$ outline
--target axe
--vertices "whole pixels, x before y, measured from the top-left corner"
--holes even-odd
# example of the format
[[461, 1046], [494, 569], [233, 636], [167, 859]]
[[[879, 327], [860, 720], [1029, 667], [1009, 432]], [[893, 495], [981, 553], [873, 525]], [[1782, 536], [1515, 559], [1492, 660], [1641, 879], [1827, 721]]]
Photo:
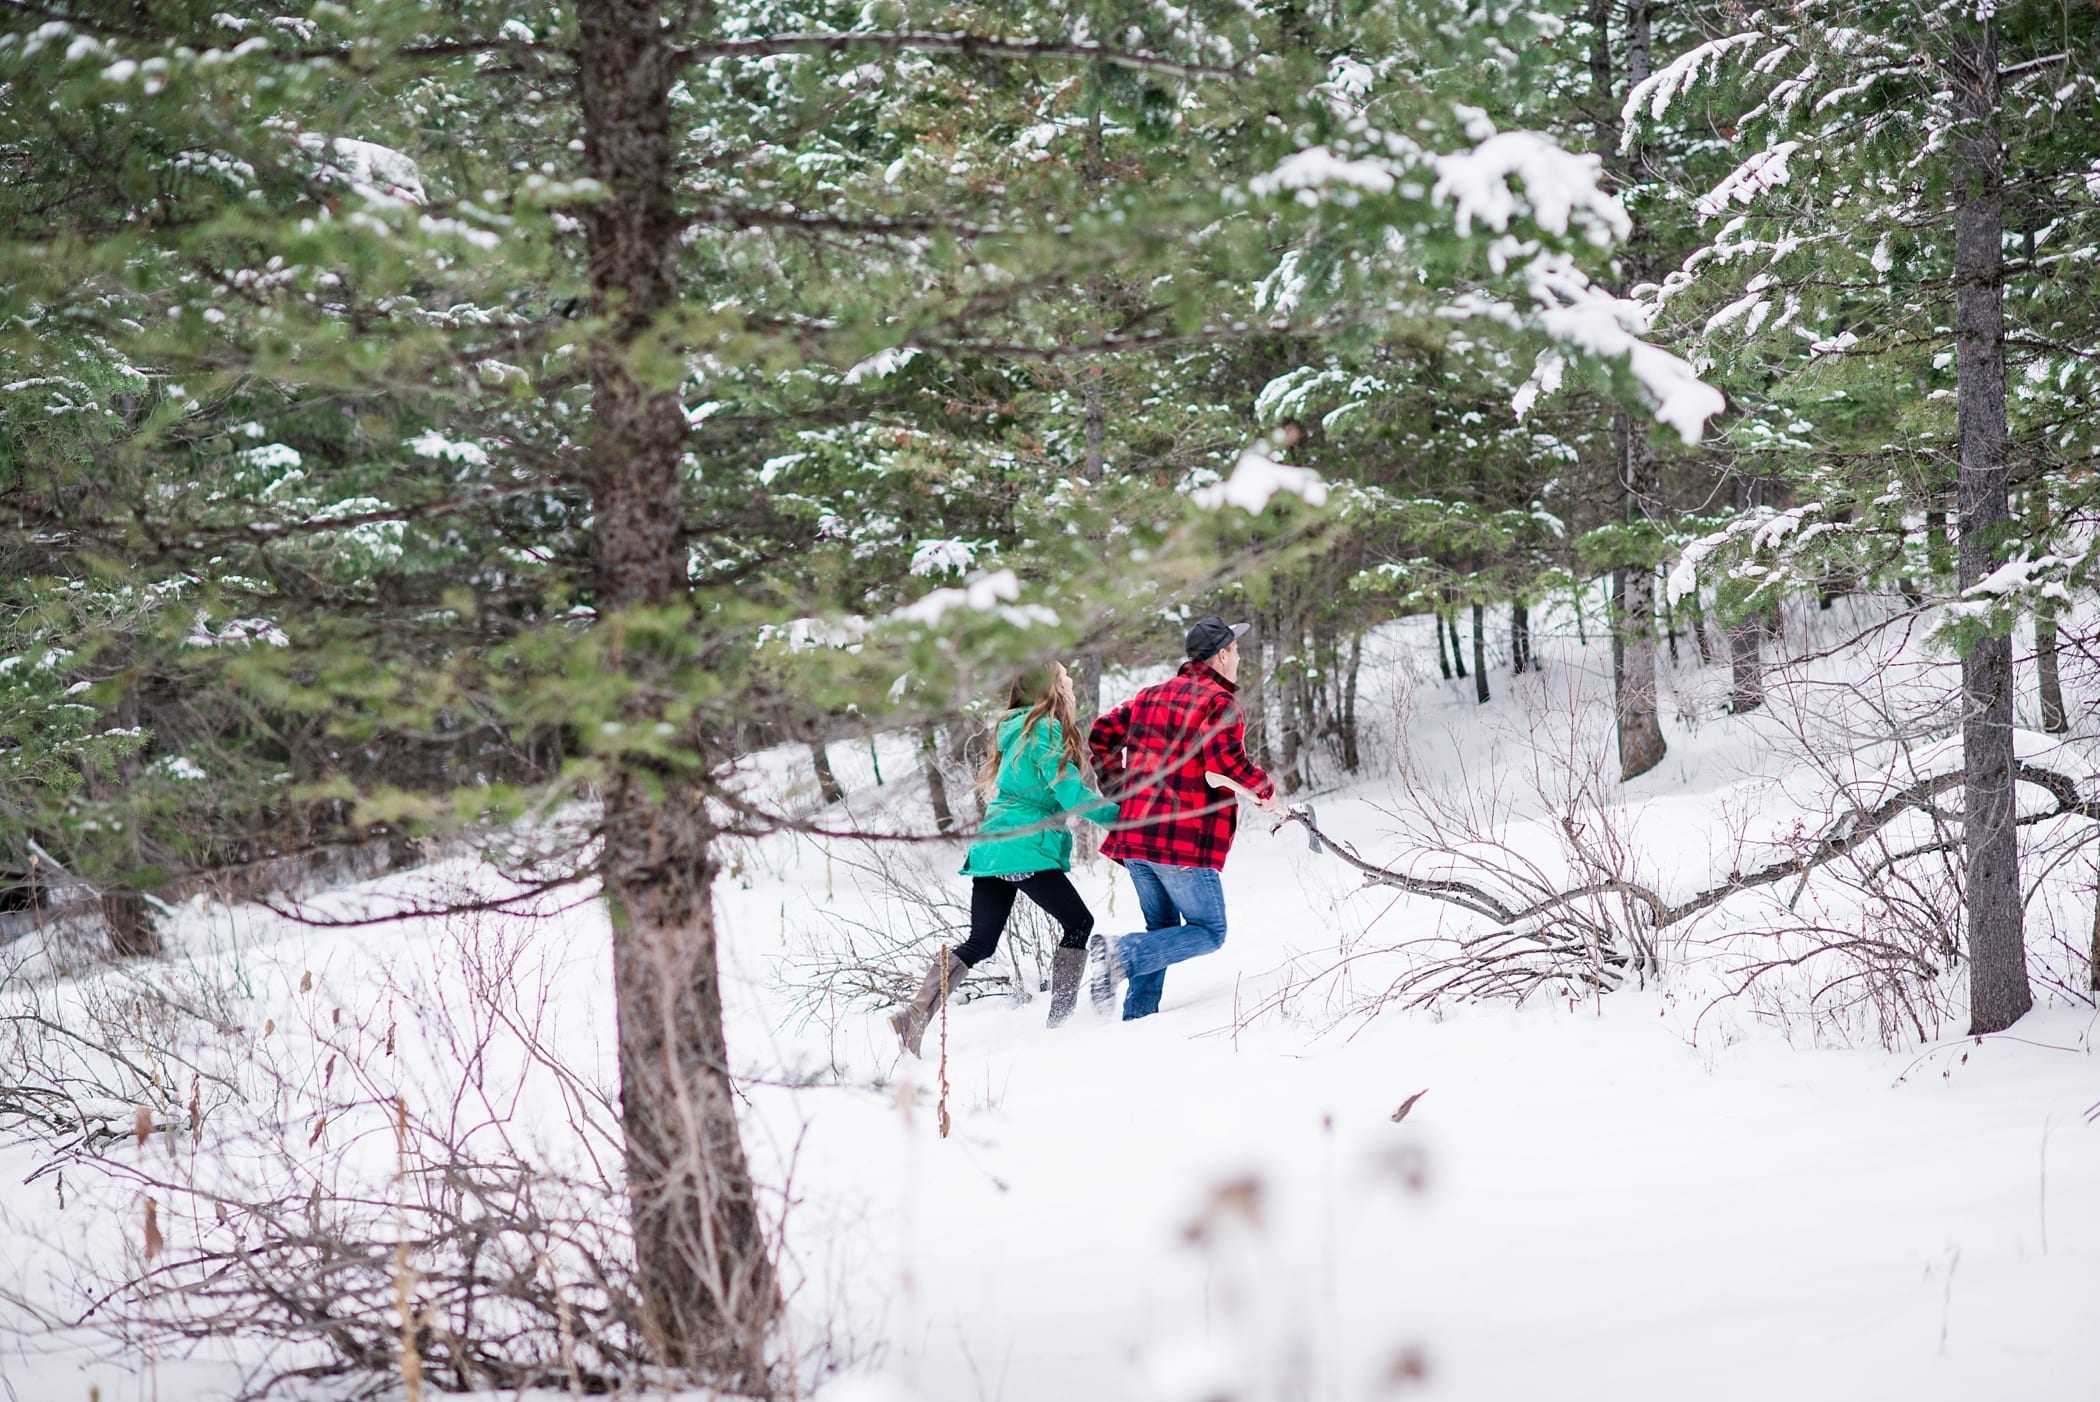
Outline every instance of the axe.
[[[1316, 818], [1310, 803], [1288, 807], [1272, 828], [1272, 833], [1289, 821], [1299, 821], [1306, 830], [1309, 850], [1317, 854], [1324, 850], [1315, 829]], [[1213, 789], [1226, 789], [1257, 803], [1262, 802], [1260, 796], [1228, 776], [1213, 770], [1205, 770], [1205, 781]]]

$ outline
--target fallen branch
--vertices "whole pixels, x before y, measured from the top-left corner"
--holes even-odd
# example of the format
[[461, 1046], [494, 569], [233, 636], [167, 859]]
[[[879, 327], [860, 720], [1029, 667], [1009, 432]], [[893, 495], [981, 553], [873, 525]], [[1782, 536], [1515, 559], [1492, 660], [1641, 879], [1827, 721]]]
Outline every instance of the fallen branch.
[[[1387, 887], [1437, 900], [1492, 918], [1506, 927], [1517, 926], [1596, 895], [1618, 894], [1648, 909], [1653, 929], [1669, 927], [1716, 906], [1739, 893], [1802, 876], [1847, 855], [1908, 810], [1930, 811], [1933, 799], [1963, 783], [1965, 775], [1958, 771], [1920, 779], [1871, 809], [1851, 813], [1806, 852], [1745, 873], [1731, 873], [1727, 881], [1674, 904], [1646, 886], [1617, 877], [1586, 883], [1521, 907], [1512, 907], [1487, 890], [1465, 881], [1419, 878], [1370, 862], [1319, 828], [1305, 807], [1290, 808], [1279, 822], [1296, 822], [1327, 849], [1364, 876], [1366, 885]], [[2100, 821], [2100, 802], [2084, 799], [2072, 777], [2025, 763], [2015, 764], [2015, 779], [2046, 789], [2057, 802], [2055, 810], [2021, 819], [2022, 824], [2074, 815]]]

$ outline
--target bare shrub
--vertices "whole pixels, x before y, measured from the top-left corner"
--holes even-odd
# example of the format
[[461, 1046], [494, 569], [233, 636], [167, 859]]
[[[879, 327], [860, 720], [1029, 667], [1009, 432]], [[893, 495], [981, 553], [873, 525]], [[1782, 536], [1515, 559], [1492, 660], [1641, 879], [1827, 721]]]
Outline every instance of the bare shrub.
[[[625, 1192], [616, 1069], [577, 1019], [609, 1019], [611, 1006], [578, 1005], [573, 964], [603, 960], [597, 938], [572, 941], [551, 902], [532, 914], [464, 909], [434, 927], [380, 926], [384, 960], [334, 950], [352, 969], [301, 968], [295, 927], [276, 948], [231, 942], [192, 961], [131, 965], [74, 981], [11, 979], [0, 1024], [0, 1051], [16, 1070], [0, 1096], [0, 1130], [41, 1148], [33, 1181], [56, 1196], [49, 1204], [18, 1203], [6, 1224], [44, 1268], [0, 1288], [21, 1329], [93, 1340], [124, 1357], [163, 1357], [217, 1343], [243, 1359], [245, 1397], [263, 1397], [296, 1382], [330, 1378], [338, 1396], [378, 1396], [395, 1389], [547, 1388], [580, 1395], [644, 1385], [656, 1375], [637, 1290]], [[97, 1224], [84, 1250], [73, 1244], [81, 1219]], [[470, 908], [474, 891], [438, 894]]]
[[[956, 874], [959, 848], [953, 844], [853, 842], [834, 844], [829, 857], [850, 899], [821, 908], [822, 921], [799, 935], [804, 942], [791, 974], [803, 988], [805, 1005], [885, 1006], [910, 997], [940, 947], [957, 945], [969, 936], [970, 881]], [[974, 968], [954, 992], [957, 1001], [1000, 995], [1024, 1003], [1047, 988], [1049, 960], [1063, 930], [1025, 897], [1016, 902], [997, 955]]]

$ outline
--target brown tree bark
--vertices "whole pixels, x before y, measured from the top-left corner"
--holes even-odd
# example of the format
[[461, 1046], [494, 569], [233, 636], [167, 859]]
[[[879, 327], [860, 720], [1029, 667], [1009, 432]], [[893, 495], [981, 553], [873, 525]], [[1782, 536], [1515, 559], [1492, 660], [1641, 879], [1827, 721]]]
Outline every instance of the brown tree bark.
[[[611, 922], [626, 1176], [646, 1337], [664, 1364], [731, 1391], [769, 1394], [767, 1340], [781, 1304], [736, 1118], [721, 1004], [712, 885], [716, 864], [705, 807], [686, 770], [623, 754], [605, 792], [601, 873]], [[679, 464], [689, 426], [677, 396], [634, 375], [630, 360], [661, 314], [676, 304], [678, 235], [670, 93], [678, 71], [661, 7], [652, 0], [580, 0], [576, 63], [587, 167], [607, 193], [585, 209], [593, 307], [604, 328], [590, 349], [593, 434], [588, 460], [598, 612], [624, 628], [616, 665], [643, 678], [669, 661], [666, 642], [688, 600], [683, 494]]]
[[[1612, 630], [1616, 723], [1622, 782], [1658, 766], [1667, 751], [1659, 721], [1659, 691], [1656, 678], [1654, 576], [1650, 568], [1625, 566], [1612, 572]], [[1589, 62], [1595, 147], [1608, 168], [1623, 176], [1625, 159], [1618, 150], [1620, 128], [1610, 29], [1611, 0], [1590, 0], [1588, 15], [1592, 28]], [[1613, 413], [1611, 437], [1617, 490], [1625, 519], [1631, 523], [1645, 516], [1655, 498], [1654, 461], [1644, 429], [1621, 408]], [[1647, 79], [1650, 62], [1650, 8], [1648, 0], [1627, 0], [1625, 7], [1626, 79], [1629, 87]], [[1646, 232], [1637, 227], [1622, 258], [1629, 280], [1639, 281], [1645, 258], [1634, 250]]]
[[[1654, 572], [1645, 566], [1619, 568], [1613, 575], [1613, 641], [1616, 722], [1622, 782], [1657, 767], [1667, 750], [1660, 726], [1655, 637]], [[1646, 435], [1623, 409], [1613, 414], [1613, 442], [1626, 520], [1638, 520], [1654, 494], [1652, 455], [1646, 451]]]
[[1732, 713], [1743, 714], [1761, 707], [1765, 701], [1760, 648], [1765, 629], [1760, 619], [1752, 618], [1743, 621], [1727, 631], [1732, 673], [1729, 707]]
[[2037, 650], [2036, 665], [2043, 731], [2052, 734], [2067, 734], [2070, 728], [2061, 685], [2058, 629], [2053, 612], [2046, 609], [2037, 615], [2035, 629]]
[[1269, 634], [1273, 629], [1266, 616], [1256, 613], [1251, 630], [1241, 641], [1242, 662], [1239, 683], [1239, 694], [1244, 720], [1244, 744], [1247, 754], [1265, 768], [1268, 762], [1267, 728], [1269, 699], [1267, 651]]
[[1485, 704], [1491, 699], [1484, 650], [1484, 605], [1476, 600], [1471, 606], [1472, 647], [1476, 696], [1476, 704]]
[[1341, 691], [1341, 699], [1338, 713], [1343, 763], [1348, 772], [1355, 773], [1361, 764], [1360, 736], [1357, 718], [1358, 685], [1362, 655], [1363, 633], [1352, 634]]
[[2089, 990], [2100, 992], [2100, 890], [2096, 890], [2096, 897], [2090, 941], [2089, 958]]
[[1707, 631], [1707, 624], [1699, 591], [1695, 588], [1687, 595], [1689, 620], [1688, 628], [1694, 639], [1702, 667], [1713, 664], [1713, 652]]
[[935, 726], [928, 725], [921, 728], [921, 750], [922, 766], [937, 831], [945, 834], [951, 832], [955, 825], [944, 776], [941, 766]]
[[[2003, 303], [2003, 148], [1997, 122], [2000, 99], [1996, 32], [1990, 19], [1957, 18], [1950, 64], [1957, 127], [1950, 146], [1962, 187], [1956, 211], [1954, 259], [1959, 521], [1958, 582], [1965, 591], [1995, 569], [2008, 506]], [[1973, 642], [1962, 660], [1964, 769], [1965, 885], [1972, 1033], [1996, 1032], [2010, 1026], [2033, 1006], [2025, 961], [2014, 786], [2012, 654], [2010, 635], [1998, 632]]]
[[807, 746], [823, 800], [827, 805], [840, 802], [844, 797], [844, 792], [829, 761], [827, 745], [821, 740], [810, 740]]

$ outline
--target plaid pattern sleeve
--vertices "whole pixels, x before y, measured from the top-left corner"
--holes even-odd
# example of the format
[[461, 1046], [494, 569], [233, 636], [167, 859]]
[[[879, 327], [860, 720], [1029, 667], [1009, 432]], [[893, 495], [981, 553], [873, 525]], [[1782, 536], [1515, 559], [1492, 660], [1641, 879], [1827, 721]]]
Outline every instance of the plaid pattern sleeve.
[[1204, 663], [1190, 661], [1169, 681], [1147, 689], [1097, 722], [1089, 742], [1098, 771], [1120, 801], [1117, 823], [1100, 850], [1116, 861], [1133, 858], [1178, 866], [1222, 868], [1236, 831], [1237, 798], [1230, 791], [1210, 789], [1204, 778], [1205, 769], [1216, 769], [1265, 797], [1273, 791], [1267, 776], [1245, 755], [1243, 724], [1231, 685]]

